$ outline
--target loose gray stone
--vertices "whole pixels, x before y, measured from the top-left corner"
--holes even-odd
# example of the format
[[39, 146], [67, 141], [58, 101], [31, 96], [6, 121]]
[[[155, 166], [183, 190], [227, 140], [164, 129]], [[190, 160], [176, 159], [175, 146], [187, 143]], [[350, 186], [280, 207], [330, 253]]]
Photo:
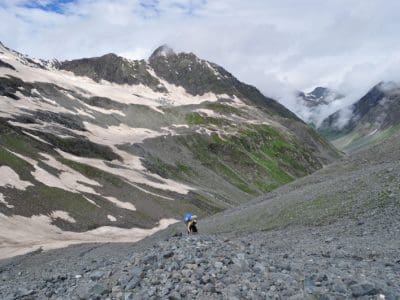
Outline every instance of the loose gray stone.
[[100, 284], [96, 284], [90, 289], [90, 293], [93, 295], [97, 296], [101, 296], [109, 293], [109, 289], [107, 287]]
[[367, 295], [374, 295], [378, 293], [378, 291], [372, 283], [365, 282], [365, 283], [356, 284], [351, 286], [350, 288], [353, 296], [357, 297]]
[[163, 255], [163, 257], [167, 259], [172, 257], [174, 254], [174, 252], [172, 251], [168, 251], [167, 253], [166, 251]]
[[100, 271], [95, 271], [90, 274], [90, 278], [91, 280], [96, 281], [100, 279], [104, 276], [104, 272]]

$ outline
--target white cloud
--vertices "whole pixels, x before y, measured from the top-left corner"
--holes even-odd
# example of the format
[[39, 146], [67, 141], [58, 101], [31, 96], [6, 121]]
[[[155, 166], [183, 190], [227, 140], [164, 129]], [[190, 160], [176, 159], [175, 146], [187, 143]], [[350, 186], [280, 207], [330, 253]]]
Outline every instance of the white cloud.
[[117, 53], [120, 56], [133, 60], [139, 60], [144, 58], [148, 56], [148, 51], [147, 49], [138, 47], [132, 51], [129, 51]]
[[204, 58], [220, 64], [242, 80], [255, 85], [268, 96], [275, 97], [294, 111], [302, 110], [293, 97], [293, 89], [308, 90], [318, 85], [329, 86], [348, 96], [334, 105], [341, 107], [353, 102], [380, 80], [400, 79], [400, 40], [398, 36], [400, 21], [397, 14], [400, 9], [400, 1], [394, 0], [381, 1], [377, 0], [306, 0], [302, 1], [284, 0], [266, 1], [212, 0], [149, 0], [79, 0], [63, 5], [64, 14], [22, 7], [28, 1], [16, 0], [3, 0], [0, 6], [0, 18], [2, 22], [0, 29], [0, 40], [10, 47], [36, 57], [67, 59], [101, 55], [105, 53], [114, 52], [130, 58], [147, 58], [157, 46], [167, 43], [177, 50], [193, 52]]

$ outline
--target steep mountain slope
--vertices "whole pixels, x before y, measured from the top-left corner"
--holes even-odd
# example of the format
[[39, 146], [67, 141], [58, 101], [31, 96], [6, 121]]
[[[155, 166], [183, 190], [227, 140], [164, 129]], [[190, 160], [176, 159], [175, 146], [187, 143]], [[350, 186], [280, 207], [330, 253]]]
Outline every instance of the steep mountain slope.
[[[198, 58], [194, 54], [176, 53], [164, 46], [156, 50], [148, 61], [132, 61], [110, 54], [101, 57], [62, 62], [33, 60], [1, 45], [0, 52], [0, 164], [1, 169], [0, 186], [1, 237], [4, 245], [31, 243], [33, 247], [37, 241], [32, 236], [45, 239], [49, 244], [67, 241], [97, 240], [110, 241], [117, 239], [104, 226], [148, 229], [141, 236], [173, 221], [189, 210], [201, 216], [208, 215], [247, 201], [253, 197], [315, 171], [339, 156], [336, 150], [293, 114], [275, 101], [262, 95], [257, 89], [240, 82], [221, 67]], [[132, 231], [123, 231], [125, 235], [132, 239]], [[20, 232], [18, 238], [14, 238], [12, 232]], [[66, 234], [65, 230], [83, 233]], [[26, 232], [28, 227], [32, 234]]]
[[279, 229], [291, 226], [320, 226], [348, 219], [368, 223], [370, 217], [379, 222], [387, 218], [387, 223], [396, 223], [400, 221], [398, 213], [400, 206], [400, 186], [399, 182], [400, 162], [400, 154], [397, 150], [400, 146], [400, 134], [396, 133], [392, 139], [388, 139], [372, 147], [368, 147], [341, 159], [320, 170], [306, 177], [297, 180], [243, 205], [238, 209], [233, 209], [219, 213], [209, 218], [203, 228], [203, 232], [230, 232]]
[[327, 118], [318, 129], [320, 133], [331, 139], [336, 146], [347, 151], [352, 151], [373, 143], [375, 143], [390, 135], [399, 129], [400, 119], [400, 88], [394, 83], [382, 83], [375, 86], [364, 96], [358, 101], [352, 105], [336, 112]]
[[343, 98], [344, 96], [337, 92], [325, 87], [316, 87], [314, 90], [308, 93], [298, 92], [297, 97], [300, 101], [300, 106], [304, 106], [307, 108], [305, 112], [303, 111], [299, 111], [302, 117], [306, 122], [315, 127], [320, 125], [321, 119], [321, 114], [325, 109], [327, 105], [329, 105], [335, 101]]

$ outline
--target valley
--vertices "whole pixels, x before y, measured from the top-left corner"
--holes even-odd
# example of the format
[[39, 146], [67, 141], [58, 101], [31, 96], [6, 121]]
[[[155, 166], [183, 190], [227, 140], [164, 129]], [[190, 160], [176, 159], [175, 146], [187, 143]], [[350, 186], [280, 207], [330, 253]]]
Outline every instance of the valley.
[[400, 294], [400, 285], [398, 281], [400, 273], [399, 249], [400, 233], [399, 203], [400, 197], [400, 177], [399, 136], [395, 134], [394, 139], [388, 139], [378, 145], [367, 148], [345, 157], [306, 177], [297, 180], [239, 206], [199, 220], [200, 235], [187, 236], [183, 222], [170, 226], [135, 244], [96, 243], [76, 245], [61, 249], [35, 252], [1, 261], [0, 268], [3, 282], [0, 291], [6, 298], [23, 297], [56, 299], [60, 294], [74, 299], [99, 298], [123, 299], [148, 298], [178, 299], [187, 297], [199, 299], [249, 298], [328, 299], [397, 299]]

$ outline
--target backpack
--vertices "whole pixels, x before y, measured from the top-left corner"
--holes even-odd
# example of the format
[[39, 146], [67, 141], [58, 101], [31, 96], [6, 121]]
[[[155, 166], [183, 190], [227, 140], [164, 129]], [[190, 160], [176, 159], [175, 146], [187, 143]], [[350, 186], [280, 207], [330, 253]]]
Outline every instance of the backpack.
[[191, 219], [193, 215], [190, 213], [188, 213], [184, 215], [183, 219], [185, 223], [189, 222]]

